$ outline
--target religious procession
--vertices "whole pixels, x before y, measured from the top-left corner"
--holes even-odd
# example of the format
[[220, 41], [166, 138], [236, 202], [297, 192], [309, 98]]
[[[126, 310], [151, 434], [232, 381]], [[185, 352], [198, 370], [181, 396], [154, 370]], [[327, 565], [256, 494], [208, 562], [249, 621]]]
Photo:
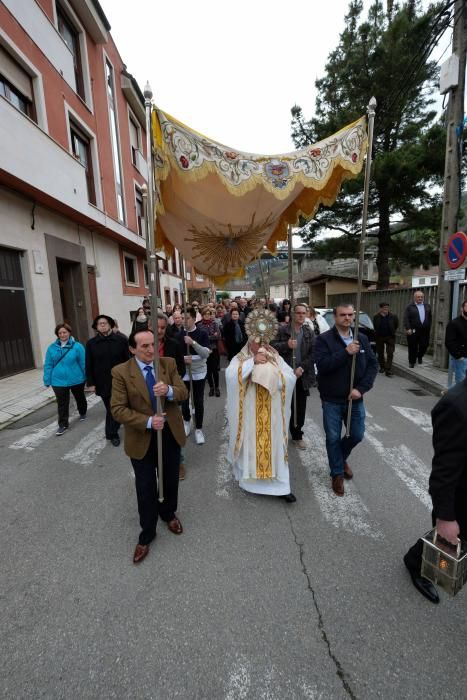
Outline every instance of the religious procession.
[[[138, 83], [115, 45], [103, 0], [0, 1], [0, 337], [0, 429], [2, 526], [1, 697], [157, 700], [336, 700], [386, 698], [464, 698], [467, 678], [462, 662], [467, 574], [467, 241], [464, 192], [466, 1], [408, 2], [291, 3], [199, 4], [110, 3], [128, 53], [143, 51]], [[309, 120], [294, 99], [308, 98], [318, 44], [328, 51], [323, 77], [316, 79], [316, 110]], [[341, 10], [345, 28], [334, 46], [331, 35]], [[452, 31], [452, 56], [439, 42]], [[284, 100], [286, 128], [275, 126]]]

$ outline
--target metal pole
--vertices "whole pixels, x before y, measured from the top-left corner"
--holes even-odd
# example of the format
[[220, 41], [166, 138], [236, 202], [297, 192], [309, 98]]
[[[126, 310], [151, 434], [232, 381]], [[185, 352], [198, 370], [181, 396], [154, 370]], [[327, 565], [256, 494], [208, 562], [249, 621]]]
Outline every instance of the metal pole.
[[260, 253], [260, 257], [258, 259], [260, 269], [260, 273], [262, 282], [264, 295], [265, 299], [265, 308], [267, 308], [268, 300], [268, 296], [266, 286], [263, 269], [262, 260], [262, 256], [261, 258], [262, 253]]
[[[146, 118], [146, 133], [148, 184], [144, 199], [146, 212], [146, 245], [149, 273], [149, 296], [154, 337], [154, 356], [153, 365], [156, 381], [159, 381], [160, 372], [158, 333], [158, 308], [157, 304], [160, 290], [159, 272], [155, 247], [156, 210], [154, 204], [154, 175], [152, 153], [152, 100], [153, 94], [150, 86], [147, 82], [144, 91]], [[164, 501], [163, 473], [162, 430], [156, 431], [157, 449], [158, 497], [160, 503]], [[156, 397], [156, 415], [162, 415], [162, 402], [160, 397]]]
[[[182, 262], [181, 269], [183, 279], [184, 295], [184, 303], [183, 307], [184, 319], [184, 326], [186, 327], [187, 310], [188, 302], [188, 292], [186, 276], [185, 265], [185, 260], [183, 256], [181, 259]], [[190, 416], [194, 408], [193, 380], [192, 377], [192, 369], [191, 365], [188, 365], [188, 371], [190, 386], [190, 395], [191, 405]], [[190, 355], [189, 349], [190, 347], [188, 343], [186, 343], [187, 351], [187, 355]], [[192, 267], [192, 275], [193, 273], [193, 265]]]
[[[360, 252], [358, 270], [358, 278], [357, 297], [355, 313], [354, 336], [358, 342], [359, 317], [360, 311], [364, 261], [365, 243], [368, 212], [368, 205], [371, 170], [374, 123], [376, 104], [376, 99], [372, 97], [367, 107], [368, 121], [368, 140], [366, 162], [364, 184], [364, 191], [362, 221], [362, 230], [360, 240]], [[356, 361], [357, 357], [355, 353], [352, 358], [347, 421], [346, 430], [346, 436], [350, 437], [350, 430], [352, 407], [353, 401], [351, 397], [351, 393], [353, 389]]]
[[[452, 307], [451, 310], [451, 320], [455, 318], [458, 314], [459, 300], [460, 284], [460, 280], [455, 280], [453, 283]], [[452, 384], [453, 378], [454, 369], [453, 362], [453, 358], [449, 355], [448, 384], [448, 388], [450, 388]]]
[[[292, 228], [289, 224], [288, 229], [288, 287], [290, 307], [290, 318], [291, 340], [295, 340], [295, 325], [294, 298], [293, 275], [293, 251]], [[296, 391], [294, 387], [293, 398], [293, 422], [295, 429], [297, 426], [297, 400]], [[292, 368], [295, 374], [296, 365], [295, 348], [292, 348]]]

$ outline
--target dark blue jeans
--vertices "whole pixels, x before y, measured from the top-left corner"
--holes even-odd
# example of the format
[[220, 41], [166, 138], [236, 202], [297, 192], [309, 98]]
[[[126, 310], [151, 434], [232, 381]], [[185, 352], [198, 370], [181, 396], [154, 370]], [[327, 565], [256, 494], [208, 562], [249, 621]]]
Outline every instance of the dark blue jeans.
[[365, 410], [363, 400], [352, 403], [351, 421], [350, 428], [350, 437], [342, 436], [343, 427], [345, 428], [347, 417], [348, 407], [347, 403], [340, 404], [322, 401], [323, 417], [323, 424], [326, 437], [326, 447], [329, 463], [331, 477], [338, 476], [343, 476], [344, 470], [344, 464], [352, 450], [363, 439], [365, 427]]

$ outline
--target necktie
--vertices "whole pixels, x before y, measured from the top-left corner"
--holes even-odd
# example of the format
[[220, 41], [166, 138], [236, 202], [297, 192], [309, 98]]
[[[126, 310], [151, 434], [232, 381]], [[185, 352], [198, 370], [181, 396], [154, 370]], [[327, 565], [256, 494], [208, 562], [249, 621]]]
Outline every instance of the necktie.
[[153, 373], [153, 369], [151, 365], [145, 365], [144, 368], [146, 375], [145, 379], [149, 394], [152, 406], [155, 412], [157, 409], [157, 402], [153, 389], [156, 382]]

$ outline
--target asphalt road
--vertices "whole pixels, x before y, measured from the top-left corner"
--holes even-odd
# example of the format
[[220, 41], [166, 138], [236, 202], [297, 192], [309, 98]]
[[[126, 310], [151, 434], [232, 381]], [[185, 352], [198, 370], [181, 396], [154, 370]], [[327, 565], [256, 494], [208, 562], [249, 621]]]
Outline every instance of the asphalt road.
[[206, 398], [205, 446], [187, 445], [187, 479], [180, 484], [179, 514], [186, 532], [177, 538], [162, 523], [148, 557], [138, 568], [130, 561], [139, 530], [131, 464], [121, 448], [114, 448], [103, 439], [104, 407], [96, 401], [83, 424], [74, 419], [66, 435], [56, 438], [53, 406], [0, 433], [1, 518], [0, 697], [10, 700], [32, 698], [241, 699], [466, 698], [467, 677], [465, 666], [467, 589], [452, 599], [443, 594], [440, 606], [431, 605], [413, 587], [401, 559], [406, 550], [430, 525], [430, 505], [426, 490], [431, 456], [429, 414], [436, 397], [413, 395], [408, 380], [380, 377], [367, 399], [367, 438], [350, 456], [355, 475], [341, 500], [330, 492], [319, 401], [316, 392], [309, 398], [306, 453], [290, 448], [292, 481], [297, 503], [289, 506], [283, 500], [244, 494], [232, 480], [225, 458], [226, 438], [224, 398]]

